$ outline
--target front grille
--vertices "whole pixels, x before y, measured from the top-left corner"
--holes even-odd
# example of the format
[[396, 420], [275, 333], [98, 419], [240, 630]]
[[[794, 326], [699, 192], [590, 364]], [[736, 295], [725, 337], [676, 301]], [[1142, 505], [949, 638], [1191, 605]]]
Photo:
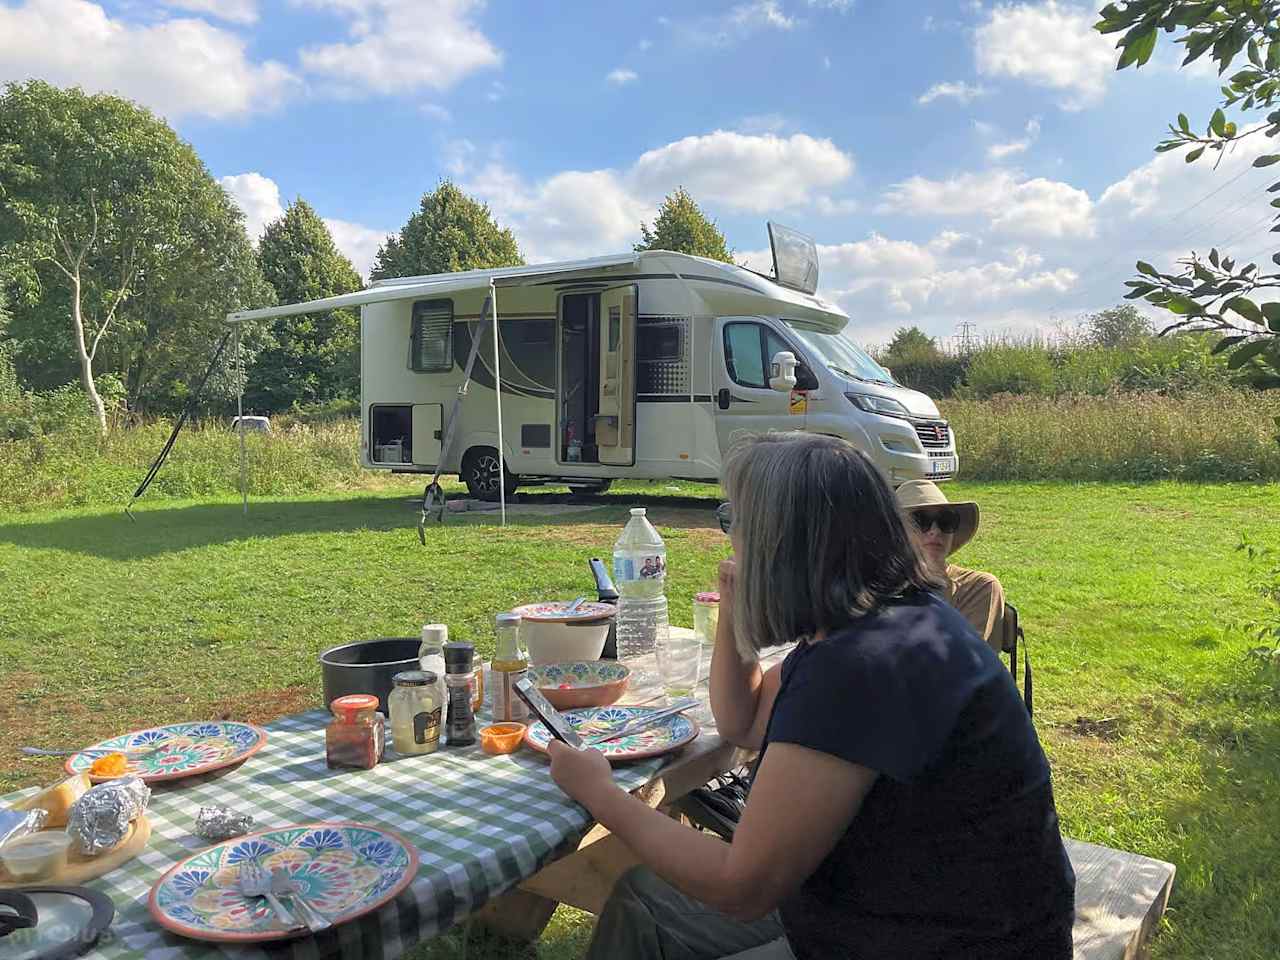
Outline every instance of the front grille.
[[951, 437], [949, 425], [946, 421], [930, 421], [916, 421], [914, 425], [922, 446], [927, 449], [932, 448], [936, 449], [950, 447]]

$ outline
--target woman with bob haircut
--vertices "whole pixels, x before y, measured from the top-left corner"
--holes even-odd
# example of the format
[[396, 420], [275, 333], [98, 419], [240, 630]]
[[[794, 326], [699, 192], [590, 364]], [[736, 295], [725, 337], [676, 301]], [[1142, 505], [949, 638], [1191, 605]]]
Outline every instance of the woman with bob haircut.
[[[758, 437], [734, 449], [724, 468], [723, 485], [733, 505], [732, 541], [736, 558], [720, 565], [721, 616], [711, 668], [711, 705], [722, 737], [761, 753], [751, 792], [731, 845], [683, 826], [616, 787], [602, 754], [551, 743], [551, 773], [557, 784], [627, 844], [643, 863], [620, 878], [599, 917], [588, 958], [720, 958], [742, 953], [753, 958], [954, 958], [1070, 960], [1075, 879], [1060, 836], [1047, 763], [1016, 688], [997, 656], [954, 609], [933, 593], [938, 588], [915, 548], [893, 494], [872, 463], [845, 440], [790, 432]], [[796, 641], [783, 663], [762, 673], [759, 652]]]

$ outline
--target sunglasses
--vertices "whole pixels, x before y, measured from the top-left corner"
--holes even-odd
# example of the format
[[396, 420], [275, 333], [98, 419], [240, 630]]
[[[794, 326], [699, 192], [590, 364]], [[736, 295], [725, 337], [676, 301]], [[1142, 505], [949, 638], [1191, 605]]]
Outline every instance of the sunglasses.
[[726, 502], [717, 507], [715, 513], [721, 529], [725, 534], [729, 534], [732, 524], [732, 508], [730, 503]]
[[959, 524], [959, 518], [955, 513], [948, 511], [930, 511], [918, 510], [912, 512], [912, 519], [921, 533], [927, 533], [935, 524], [943, 535], [955, 532]]

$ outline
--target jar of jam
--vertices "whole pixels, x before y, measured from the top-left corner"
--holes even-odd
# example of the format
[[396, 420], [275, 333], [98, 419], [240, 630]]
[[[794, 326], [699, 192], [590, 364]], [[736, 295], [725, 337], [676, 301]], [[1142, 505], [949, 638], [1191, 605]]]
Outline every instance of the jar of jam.
[[378, 712], [379, 702], [376, 696], [365, 694], [355, 694], [337, 698], [329, 705], [334, 716], [326, 728], [326, 763], [331, 768], [372, 769], [382, 758], [385, 739], [384, 721]]

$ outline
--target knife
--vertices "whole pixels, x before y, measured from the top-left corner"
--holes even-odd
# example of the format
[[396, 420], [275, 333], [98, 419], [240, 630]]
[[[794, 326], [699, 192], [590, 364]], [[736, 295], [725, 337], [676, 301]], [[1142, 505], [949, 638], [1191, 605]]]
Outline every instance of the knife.
[[654, 711], [626, 722], [621, 726], [592, 737], [585, 742], [585, 746], [594, 746], [634, 733], [649, 729], [664, 720], [697, 706], [699, 701], [693, 699], [685, 699], [661, 710]]

